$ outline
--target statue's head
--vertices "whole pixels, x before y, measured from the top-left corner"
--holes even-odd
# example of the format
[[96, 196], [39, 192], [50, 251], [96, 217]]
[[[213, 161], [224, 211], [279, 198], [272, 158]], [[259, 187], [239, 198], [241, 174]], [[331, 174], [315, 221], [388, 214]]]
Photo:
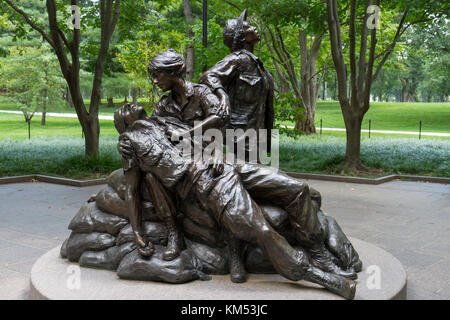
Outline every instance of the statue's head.
[[178, 54], [174, 49], [170, 49], [156, 55], [150, 62], [147, 69], [152, 79], [152, 81], [164, 91], [172, 89], [173, 84], [175, 80], [182, 79], [185, 73], [186, 69], [185, 65], [185, 61], [182, 55]]
[[224, 44], [230, 48], [232, 52], [238, 50], [248, 47], [253, 47], [260, 39], [259, 35], [255, 27], [251, 26], [246, 20], [247, 16], [247, 8], [240, 16], [238, 19], [231, 19], [227, 21], [225, 26], [223, 30], [223, 36]]
[[129, 103], [124, 105], [114, 112], [114, 124], [117, 130], [120, 134], [126, 131], [128, 127], [130, 127], [136, 120], [145, 119], [147, 115], [144, 108], [141, 106]]

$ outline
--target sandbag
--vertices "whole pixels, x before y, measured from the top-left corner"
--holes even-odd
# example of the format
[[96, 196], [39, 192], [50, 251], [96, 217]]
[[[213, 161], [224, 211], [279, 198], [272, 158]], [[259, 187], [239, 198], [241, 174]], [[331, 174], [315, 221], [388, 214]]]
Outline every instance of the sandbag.
[[115, 245], [115, 237], [109, 234], [105, 233], [99, 233], [95, 232], [91, 233], [78, 233], [72, 232], [67, 241], [66, 250], [66, 254], [68, 259], [73, 262], [77, 262], [84, 251], [91, 250], [104, 250]]
[[96, 203], [98, 208], [103, 211], [112, 214], [119, 216], [123, 218], [128, 218], [128, 209], [126, 205], [125, 200], [121, 199], [116, 191], [112, 188], [110, 186], [106, 186], [106, 187], [98, 192], [96, 196]]
[[68, 239], [66, 239], [63, 243], [60, 249], [60, 254], [61, 258], [65, 259], [66, 257], [67, 259], [67, 245]]
[[[107, 187], [103, 189], [97, 193], [96, 198], [97, 207], [104, 212], [116, 215], [126, 219], [128, 219], [128, 208], [124, 199], [120, 198], [119, 194], [115, 190], [109, 186], [105, 186]], [[153, 205], [150, 201], [141, 200], [142, 218], [143, 221], [150, 221], [157, 222], [161, 221], [157, 214]]]
[[245, 250], [245, 258], [244, 262], [245, 264], [245, 268], [248, 273], [267, 274], [271, 274], [276, 273], [275, 269], [270, 261], [265, 255], [262, 250], [262, 249], [254, 245], [249, 244]]
[[[168, 232], [166, 227], [164, 223], [158, 222], [150, 222], [144, 221], [142, 225], [143, 236], [145, 240], [149, 241], [154, 244], [165, 245], [167, 244]], [[120, 232], [117, 237], [116, 241], [116, 245], [121, 245], [128, 242], [134, 242], [134, 234], [131, 225], [126, 225]]]
[[127, 220], [122, 218], [115, 215], [106, 213], [97, 208], [96, 202], [91, 202], [85, 204], [78, 212], [75, 216], [71, 221], [68, 228], [74, 232], [79, 233], [92, 233], [90, 232], [108, 233], [113, 235], [117, 235], [124, 226], [128, 224]]
[[80, 266], [87, 267], [104, 269], [113, 271], [117, 269], [121, 261], [125, 256], [136, 248], [134, 243], [129, 242], [124, 244], [120, 246], [114, 246], [105, 250], [99, 251], [84, 251], [79, 260]]
[[126, 255], [117, 269], [117, 273], [120, 278], [124, 279], [153, 281], [173, 283], [175, 284], [184, 283], [199, 279], [206, 280], [212, 279], [201, 271], [201, 263], [190, 250], [183, 250], [177, 258], [171, 261], [164, 261], [162, 257], [165, 247], [157, 245], [153, 254], [149, 259], [142, 258], [136, 250]]
[[126, 181], [123, 169], [122, 168], [112, 172], [106, 179], [107, 185], [117, 192], [120, 198], [124, 200], [125, 198], [126, 185]]
[[229, 274], [229, 254], [227, 246], [223, 248], [211, 247], [204, 244], [191, 241], [185, 238], [186, 247], [191, 250], [198, 259], [202, 264], [202, 269], [204, 273], [211, 274]]

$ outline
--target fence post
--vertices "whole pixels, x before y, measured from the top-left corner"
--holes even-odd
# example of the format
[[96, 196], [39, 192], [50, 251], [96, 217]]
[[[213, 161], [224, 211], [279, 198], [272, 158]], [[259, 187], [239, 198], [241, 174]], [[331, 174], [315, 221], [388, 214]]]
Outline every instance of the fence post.
[[420, 120], [419, 123], [419, 141], [421, 138], [421, 132], [422, 124], [422, 120]]
[[369, 139], [371, 135], [371, 121], [369, 118]]
[[320, 120], [320, 135], [322, 135], [322, 117]]
[[30, 121], [28, 118], [27, 122], [28, 126], [28, 135], [29, 141], [31, 136], [30, 130], [31, 132], [30, 127]]

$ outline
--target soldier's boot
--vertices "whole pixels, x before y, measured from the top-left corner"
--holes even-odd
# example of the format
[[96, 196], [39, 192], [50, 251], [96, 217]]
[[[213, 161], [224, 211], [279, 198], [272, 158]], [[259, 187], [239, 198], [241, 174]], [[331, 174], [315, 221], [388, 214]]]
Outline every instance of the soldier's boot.
[[325, 272], [315, 267], [311, 266], [304, 278], [306, 280], [320, 285], [324, 287], [330, 291], [343, 297], [350, 300], [354, 299], [356, 291], [356, 287], [357, 283], [353, 280], [347, 279], [342, 276], [330, 273]]
[[352, 270], [347, 271], [340, 268], [334, 261], [334, 256], [329, 252], [325, 246], [325, 245], [320, 244], [309, 250], [310, 255], [312, 264], [316, 267], [326, 272], [335, 274], [350, 279], [357, 279], [357, 274]]
[[177, 228], [175, 220], [173, 217], [168, 217], [165, 219], [165, 223], [168, 231], [168, 240], [166, 249], [163, 254], [163, 260], [167, 261], [171, 261], [178, 257], [181, 251], [180, 245], [181, 247], [180, 235]]
[[240, 240], [234, 239], [229, 239], [228, 244], [230, 256], [229, 255], [230, 271], [231, 281], [235, 283], [242, 283], [246, 282], [247, 276], [245, 269], [243, 258], [241, 250], [242, 250]]

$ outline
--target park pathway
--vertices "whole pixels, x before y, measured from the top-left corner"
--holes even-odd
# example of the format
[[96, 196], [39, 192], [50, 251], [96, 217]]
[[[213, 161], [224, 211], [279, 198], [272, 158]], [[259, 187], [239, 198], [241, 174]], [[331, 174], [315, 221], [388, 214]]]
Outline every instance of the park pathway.
[[[420, 133], [413, 131], [404, 131], [382, 130], [370, 130], [371, 133], [395, 134], [404, 135], [417, 135]], [[53, 113], [49, 112], [45, 115], [56, 117], [77, 118], [77, 115], [72, 113]], [[425, 136], [450, 137], [450, 133], [426, 132], [421, 131], [421, 136]], [[346, 131], [346, 128], [322, 128], [323, 131]], [[0, 110], [0, 113], [21, 114], [23, 113], [20, 111]], [[99, 119], [106, 120], [113, 120], [113, 116], [107, 115], [99, 115]], [[366, 129], [362, 129], [361, 132], [370, 132]], [[35, 115], [41, 115], [41, 112], [36, 112]], [[289, 128], [295, 128], [292, 126], [285, 126]]]

